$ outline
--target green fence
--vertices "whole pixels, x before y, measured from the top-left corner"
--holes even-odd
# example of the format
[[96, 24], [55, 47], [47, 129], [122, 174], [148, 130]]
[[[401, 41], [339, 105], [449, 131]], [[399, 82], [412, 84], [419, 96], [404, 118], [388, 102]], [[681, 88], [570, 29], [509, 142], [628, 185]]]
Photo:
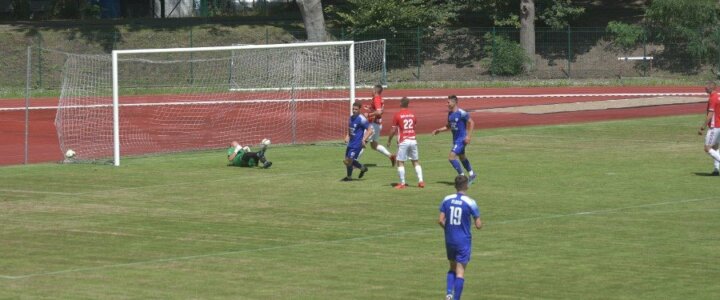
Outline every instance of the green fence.
[[[344, 40], [387, 39], [388, 83], [422, 81], [477, 81], [527, 79], [650, 77], [678, 77], [706, 72], [719, 62], [720, 53], [710, 53], [696, 61], [691, 61], [672, 49], [682, 49], [688, 45], [657, 45], [643, 42], [630, 51], [622, 52], [611, 48], [605, 28], [567, 28], [560, 30], [536, 28], [536, 55], [530, 58], [533, 66], [531, 70], [515, 76], [496, 75], [489, 66], [503, 62], [494, 61], [498, 55], [487, 50], [501, 37], [517, 43], [519, 36], [518, 28], [450, 28], [431, 31], [425, 27], [348, 36], [343, 29], [330, 32], [334, 39]], [[304, 40], [305, 32], [300, 26], [291, 25], [193, 24], [185, 26], [175, 24], [171, 26], [126, 24], [57, 26], [0, 26], [0, 73], [0, 91], [25, 88], [26, 53], [28, 45], [34, 47], [32, 62], [32, 89], [58, 89], [61, 83], [62, 56], [38, 50], [44, 48], [74, 53], [91, 54], [108, 53], [114, 49], [219, 46], [235, 44], [262, 44], [294, 42]]]

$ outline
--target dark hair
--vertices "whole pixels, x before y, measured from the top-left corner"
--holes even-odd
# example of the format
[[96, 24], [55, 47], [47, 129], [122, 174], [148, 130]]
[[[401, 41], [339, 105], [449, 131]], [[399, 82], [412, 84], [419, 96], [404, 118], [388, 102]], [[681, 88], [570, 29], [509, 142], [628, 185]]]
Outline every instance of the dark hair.
[[360, 108], [362, 107], [362, 103], [360, 101], [356, 101], [353, 103], [353, 107], [357, 107]]
[[378, 93], [381, 93], [383, 90], [383, 86], [379, 84], [377, 85], [375, 85], [374, 88]]
[[455, 177], [454, 184], [457, 191], [463, 191], [467, 190], [468, 186], [468, 178], [464, 175], [458, 175]]
[[452, 95], [448, 96], [448, 99], [453, 100], [456, 104], [458, 101], [458, 97], [455, 95]]
[[403, 97], [400, 101], [400, 106], [404, 108], [407, 108], [409, 105], [410, 99], [406, 97]]

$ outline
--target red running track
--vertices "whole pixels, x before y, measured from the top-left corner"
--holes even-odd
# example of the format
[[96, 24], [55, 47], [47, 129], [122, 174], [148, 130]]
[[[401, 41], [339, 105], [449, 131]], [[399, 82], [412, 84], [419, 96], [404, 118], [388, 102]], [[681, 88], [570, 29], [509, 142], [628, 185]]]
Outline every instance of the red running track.
[[[383, 95], [386, 100], [386, 110], [383, 121], [383, 135], [387, 135], [390, 125], [392, 115], [399, 109], [398, 97], [407, 96], [415, 99], [410, 106], [420, 121], [417, 128], [420, 133], [429, 133], [434, 129], [443, 126], [447, 115], [446, 96], [452, 94], [460, 96], [460, 107], [470, 111], [490, 108], [595, 101], [629, 98], [621, 95], [597, 96], [556, 96], [536, 97], [534, 95], [654, 93], [703, 93], [703, 87], [552, 87], [550, 88], [501, 88], [386, 90]], [[476, 112], [472, 115], [478, 129], [488, 128], [559, 124], [677, 115], [702, 114], [705, 108], [705, 103], [693, 103], [616, 109], [537, 114]], [[62, 156], [54, 123], [57, 102], [57, 98], [38, 98], [31, 100], [31, 108], [48, 107], [44, 109], [31, 109], [29, 115], [28, 153], [30, 163], [61, 161]], [[25, 110], [0, 110], [0, 165], [22, 164], [24, 160], [25, 128]], [[24, 108], [25, 102], [21, 99], [0, 100], [0, 108]], [[485, 95], [528, 95], [531, 97], [483, 98], [469, 97]], [[164, 97], [152, 98], [135, 98], [133, 102], [164, 101]], [[369, 91], [359, 91], [357, 96], [365, 102], [370, 95]]]

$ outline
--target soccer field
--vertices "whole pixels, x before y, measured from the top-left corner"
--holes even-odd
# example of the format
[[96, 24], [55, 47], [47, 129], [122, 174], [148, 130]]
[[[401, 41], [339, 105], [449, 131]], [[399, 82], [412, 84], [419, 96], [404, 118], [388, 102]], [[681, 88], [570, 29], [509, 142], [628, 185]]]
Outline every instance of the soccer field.
[[[138, 299], [443, 299], [447, 266], [442, 231], [436, 223], [440, 199], [453, 192], [454, 171], [447, 160], [451, 137], [447, 134], [419, 136], [420, 152], [427, 187], [419, 190], [413, 170], [407, 166], [409, 189], [397, 191], [390, 186], [398, 177], [385, 156], [367, 150], [360, 161], [374, 165], [362, 180], [344, 183], [343, 145], [276, 147], [266, 153], [274, 165], [268, 170], [227, 167], [223, 150], [123, 159], [123, 166], [43, 164], [0, 168], [0, 299], [50, 298], [73, 299], [133, 298]], [[712, 167], [710, 158], [702, 150], [703, 139], [695, 134], [703, 116], [695, 115], [582, 124], [478, 130], [467, 153], [479, 177], [468, 193], [479, 204], [486, 227], [474, 233], [473, 257], [467, 271], [463, 299], [716, 299], [720, 293], [720, 217], [720, 178], [706, 176]]]

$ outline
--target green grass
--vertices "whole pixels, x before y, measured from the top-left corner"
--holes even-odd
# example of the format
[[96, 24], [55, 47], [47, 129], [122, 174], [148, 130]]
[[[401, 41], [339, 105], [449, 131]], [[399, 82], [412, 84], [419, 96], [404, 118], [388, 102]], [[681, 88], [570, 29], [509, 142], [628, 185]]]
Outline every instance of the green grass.
[[[274, 165], [269, 170], [226, 167], [222, 151], [189, 153], [124, 159], [121, 166], [43, 164], [0, 168], [0, 299], [34, 298], [95, 299], [119, 298], [158, 299], [442, 299], [447, 266], [441, 230], [435, 223], [441, 198], [454, 191], [450, 185], [454, 172], [446, 160], [450, 137], [446, 135], [419, 137], [427, 188], [396, 191], [389, 186], [397, 176], [384, 157], [374, 152], [364, 153], [363, 162], [375, 164], [363, 180], [347, 183], [337, 181], [345, 174], [340, 161], [345, 148], [334, 146], [277, 147], [267, 152]], [[703, 176], [712, 167], [709, 157], [702, 152], [702, 139], [693, 134], [699, 115], [572, 125], [481, 130], [467, 152], [480, 176], [468, 193], [478, 201], [487, 227], [475, 232], [473, 257], [467, 272], [464, 299], [715, 299], [720, 292], [720, 259], [719, 178]], [[414, 173], [408, 168], [409, 183], [415, 183]]]

